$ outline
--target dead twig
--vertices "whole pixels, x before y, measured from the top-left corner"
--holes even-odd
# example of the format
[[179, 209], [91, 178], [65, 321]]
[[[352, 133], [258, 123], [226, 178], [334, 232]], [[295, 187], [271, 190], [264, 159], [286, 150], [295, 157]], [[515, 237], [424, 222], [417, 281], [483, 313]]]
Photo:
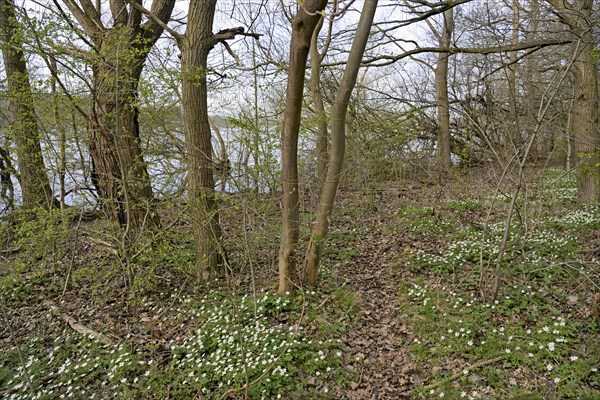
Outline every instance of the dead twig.
[[0, 254], [11, 254], [19, 252], [22, 249], [20, 248], [12, 248], [10, 249], [0, 249]]

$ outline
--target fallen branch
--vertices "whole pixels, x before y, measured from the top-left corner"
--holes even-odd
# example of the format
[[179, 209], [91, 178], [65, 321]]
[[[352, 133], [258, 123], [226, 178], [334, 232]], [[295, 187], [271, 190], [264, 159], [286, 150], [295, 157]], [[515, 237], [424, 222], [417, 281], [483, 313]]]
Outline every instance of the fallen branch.
[[95, 331], [79, 323], [72, 317], [66, 314], [62, 313], [58, 307], [54, 303], [50, 301], [45, 301], [44, 304], [49, 307], [51, 311], [61, 317], [64, 321], [68, 323], [71, 328], [81, 334], [93, 338], [99, 342], [106, 345], [114, 346], [113, 341], [105, 335], [101, 333]]
[[102, 240], [101, 239], [90, 236], [86, 236], [88, 240], [89, 240], [94, 243], [100, 245], [107, 247], [110, 252], [114, 255], [117, 256], [119, 255], [117, 248], [112, 244]]
[[492, 359], [484, 360], [474, 364], [470, 367], [463, 369], [463, 371], [458, 372], [451, 376], [447, 378], [441, 380], [429, 385], [423, 387], [424, 390], [429, 390], [434, 389], [447, 383], [457, 379], [462, 376], [464, 376], [464, 370], [471, 371], [478, 368], [488, 365], [493, 364], [505, 358], [505, 355], [501, 355], [496, 357]]

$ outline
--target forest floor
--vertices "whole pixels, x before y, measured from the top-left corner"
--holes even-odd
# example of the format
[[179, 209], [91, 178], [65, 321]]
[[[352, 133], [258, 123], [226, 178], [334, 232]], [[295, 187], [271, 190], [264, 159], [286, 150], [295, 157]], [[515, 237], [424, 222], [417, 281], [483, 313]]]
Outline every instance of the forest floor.
[[[454, 176], [443, 183], [413, 179], [343, 188], [338, 195], [318, 288], [303, 290], [293, 299], [274, 296], [279, 229], [277, 199], [232, 196], [223, 200], [225, 243], [232, 269], [227, 278], [200, 285], [195, 281], [193, 242], [182, 205], [165, 206], [162, 231], [124, 247], [120, 230], [86, 212], [52, 212], [33, 220], [7, 217], [0, 227], [0, 399], [116, 398], [131, 399], [275, 398], [292, 399], [418, 399], [422, 398], [479, 399], [600, 399], [600, 208], [575, 206], [573, 179], [559, 170], [533, 171], [517, 200], [505, 241], [504, 232], [514, 183], [493, 184], [499, 179], [490, 172]], [[305, 243], [314, 216], [308, 203], [303, 205], [301, 243]]]

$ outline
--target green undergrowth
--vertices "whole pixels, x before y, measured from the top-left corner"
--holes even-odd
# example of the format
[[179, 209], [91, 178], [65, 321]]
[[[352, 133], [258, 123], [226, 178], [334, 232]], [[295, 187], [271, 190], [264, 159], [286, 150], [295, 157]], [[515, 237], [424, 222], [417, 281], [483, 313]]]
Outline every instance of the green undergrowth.
[[453, 291], [447, 288], [413, 284], [400, 287], [401, 302], [409, 307], [406, 311], [409, 326], [414, 330], [410, 346], [410, 350], [417, 364], [427, 363], [431, 368], [432, 374], [427, 377], [426, 384], [415, 390], [415, 397], [424, 396], [428, 397], [505, 399], [527, 394], [536, 394], [546, 399], [577, 399], [586, 394], [600, 396], [597, 389], [600, 385], [600, 349], [597, 343], [585, 341], [584, 335], [593, 335], [597, 328], [591, 322], [584, 326], [582, 322], [573, 321], [561, 312], [560, 308], [548, 301], [552, 294], [545, 290], [536, 290], [529, 286], [521, 288], [513, 287], [495, 302], [481, 302], [469, 291]]
[[53, 210], [49, 211], [40, 209], [35, 211], [25, 212], [17, 212], [0, 225], [0, 248], [4, 248], [9, 257], [3, 257], [0, 261], [0, 271], [4, 276], [13, 272], [28, 273], [43, 264], [47, 265], [56, 262], [64, 252], [67, 239], [71, 233], [72, 220], [76, 217], [72, 211]]
[[333, 261], [349, 262], [361, 252], [356, 243], [359, 239], [359, 234], [355, 231], [342, 231], [340, 232], [331, 232], [328, 238], [328, 242], [323, 251], [324, 256], [328, 257]]
[[449, 215], [442, 215], [437, 209], [433, 207], [411, 204], [397, 211], [394, 216], [384, 231], [384, 233], [405, 232], [428, 239], [435, 239], [443, 236], [453, 231], [455, 227], [453, 218]]
[[[446, 231], [450, 233], [442, 245], [405, 251], [403, 262], [412, 273], [415, 279], [400, 286], [399, 300], [405, 308], [406, 325], [412, 329], [410, 351], [416, 362], [428, 371], [422, 382], [412, 393], [415, 398], [516, 399], [528, 398], [551, 399], [600, 399], [600, 342], [598, 338], [599, 325], [583, 299], [593, 296], [594, 286], [600, 284], [597, 262], [583, 258], [581, 250], [582, 238], [600, 227], [600, 207], [586, 206], [578, 208], [574, 205], [575, 183], [572, 177], [556, 169], [545, 173], [539, 193], [530, 193], [519, 202], [504, 246], [505, 219], [498, 218], [485, 226], [460, 217], [472, 213], [486, 213], [487, 209], [474, 201], [448, 201], [447, 206], [458, 216]], [[495, 300], [481, 301], [479, 287], [488, 290], [488, 300], [494, 290], [494, 274], [499, 278], [499, 290]], [[422, 220], [422, 213], [412, 213], [416, 221]], [[439, 282], [453, 282], [445, 285]]]
[[[294, 300], [265, 293], [254, 295], [234, 296], [220, 292], [211, 292], [198, 300], [185, 295], [173, 296], [172, 306], [177, 310], [175, 324], [186, 324], [182, 329], [186, 334], [172, 338], [167, 342], [153, 341], [142, 346], [132, 337], [117, 346], [107, 346], [67, 329], [60, 331], [55, 338], [32, 339], [20, 345], [5, 350], [0, 356], [0, 392], [13, 399], [113, 398], [176, 399], [197, 398], [218, 399], [227, 394], [242, 397], [246, 394], [251, 398], [326, 398], [333, 385], [345, 379], [341, 365], [343, 347], [334, 337], [314, 334], [306, 322], [306, 315], [313, 313], [321, 299], [316, 293], [309, 293]], [[156, 314], [153, 323], [161, 323], [163, 309], [153, 305], [150, 310]], [[334, 292], [332, 302], [342, 304], [341, 313], [350, 306]]]
[[546, 169], [538, 187], [539, 192], [543, 194], [540, 197], [546, 201], [568, 205], [574, 204], [576, 200], [577, 192], [575, 173], [568, 173], [561, 169], [557, 168]]
[[[529, 276], [543, 279], [560, 276], [567, 276], [580, 265], [576, 254], [577, 244], [575, 238], [565, 235], [563, 231], [542, 228], [524, 234], [519, 224], [513, 224], [510, 228], [510, 233], [503, 254], [501, 266], [504, 274], [509, 276], [525, 274]], [[462, 273], [465, 269], [479, 273], [481, 264], [486, 268], [495, 266], [498, 260], [498, 254], [502, 248], [502, 242], [505, 228], [503, 223], [489, 225], [485, 230], [479, 227], [467, 227], [458, 233], [440, 254], [433, 254], [418, 250], [412, 253], [413, 261], [410, 265], [413, 270], [418, 271], [423, 270], [444, 273]]]

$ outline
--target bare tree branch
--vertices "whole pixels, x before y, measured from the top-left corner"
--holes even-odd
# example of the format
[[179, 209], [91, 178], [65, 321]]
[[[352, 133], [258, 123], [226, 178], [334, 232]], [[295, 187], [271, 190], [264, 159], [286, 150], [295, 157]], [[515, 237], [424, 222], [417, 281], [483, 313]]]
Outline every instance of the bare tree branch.
[[[170, 0], [153, 0], [150, 13], [157, 18], [152, 18], [148, 13], [147, 15], [149, 19], [143, 26], [144, 33], [144, 37], [155, 42], [162, 33], [162, 30], [166, 30], [177, 39], [173, 34], [174, 30], [167, 27], [167, 24], [171, 18], [175, 2]], [[141, 12], [144, 12], [140, 9], [137, 9]], [[136, 0], [135, 4], [140, 0]], [[165, 29], [166, 26], [169, 30]], [[162, 22], [162, 25], [158, 22]]]
[[[158, 16], [153, 12], [145, 8], [135, 0], [127, 0], [132, 7], [145, 15], [155, 24], [173, 36], [179, 44], [183, 38], [183, 36], [169, 27], [166, 22], [165, 22]], [[150, 30], [153, 27], [149, 26]]]
[[226, 40], [230, 40], [236, 38], [234, 37], [238, 35], [245, 36], [249, 36], [254, 38], [258, 40], [260, 38], [261, 34], [250, 32], [245, 33], [245, 27], [236, 27], [222, 30], [216, 33], [213, 37], [214, 43], [222, 42]]
[[[545, 47], [569, 44], [573, 42], [573, 39], [564, 38], [560, 39], [555, 39], [537, 40], [529, 42], [525, 42], [516, 44], [486, 47], [463, 48], [457, 47], [450, 48], [428, 47], [419, 47], [397, 55], [383, 55], [371, 58], [363, 61], [363, 65], [376, 66], [381, 66], [390, 65], [405, 58], [410, 57], [416, 54], [427, 53], [469, 54], [478, 54], [485, 55], [490, 54], [533, 49], [540, 49]], [[323, 64], [328, 67], [344, 65], [343, 61], [337, 63]]]
[[104, 29], [100, 16], [93, 3], [89, 0], [79, 0], [83, 10], [85, 13], [92, 21], [95, 25], [103, 29]]
[[[81, 25], [87, 34], [93, 37], [97, 36], [105, 29], [100, 20], [97, 12], [95, 13], [96, 19], [93, 15], [91, 16], [84, 10], [88, 7], [87, 3], [84, 8], [84, 9], [80, 8], [78, 4], [73, 0], [63, 0], [64, 3], [73, 15]], [[85, 3], [85, 0], [82, 1]]]

